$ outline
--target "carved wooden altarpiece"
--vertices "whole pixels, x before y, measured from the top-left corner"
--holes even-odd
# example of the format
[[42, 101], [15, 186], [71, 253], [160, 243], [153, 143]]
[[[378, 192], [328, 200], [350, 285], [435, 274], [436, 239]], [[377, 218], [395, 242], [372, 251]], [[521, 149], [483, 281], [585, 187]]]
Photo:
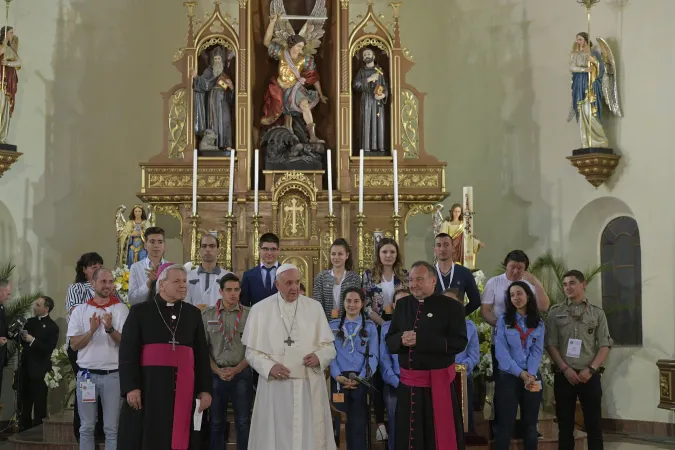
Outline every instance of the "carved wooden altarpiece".
[[[269, 14], [269, 0], [238, 0], [239, 16], [236, 20], [221, 11], [220, 1], [216, 0], [214, 10], [201, 25], [194, 16], [195, 1], [187, 1], [188, 28], [186, 45], [174, 55], [174, 66], [182, 75], [181, 82], [163, 93], [164, 109], [164, 143], [162, 152], [141, 165], [141, 187], [137, 197], [153, 206], [156, 214], [170, 215], [180, 221], [185, 259], [198, 263], [197, 241], [204, 232], [216, 232], [221, 238], [223, 265], [239, 274], [258, 263], [257, 239], [263, 232], [272, 231], [281, 237], [281, 260], [298, 264], [310, 294], [314, 275], [328, 266], [328, 254], [331, 238], [344, 237], [349, 242], [362, 270], [371, 266], [373, 259], [373, 231], [404, 240], [409, 217], [418, 214], [430, 214], [434, 204], [448, 196], [445, 187], [445, 163], [428, 154], [424, 147], [424, 94], [408, 83], [405, 78], [414, 65], [410, 52], [401, 45], [398, 14], [402, 2], [390, 3], [394, 17], [386, 25], [370, 3], [360, 23], [349, 25], [349, 0], [327, 0], [328, 19], [325, 24], [326, 34], [315, 58], [329, 103], [316, 108], [317, 133], [326, 139], [326, 148], [332, 149], [332, 174], [319, 171], [262, 172], [262, 156], [259, 188], [260, 218], [253, 218], [253, 156], [261, 135], [260, 115], [264, 92], [273, 69], [262, 41]], [[217, 44], [234, 53], [229, 74], [234, 82], [236, 95], [232, 110], [235, 159], [233, 215], [227, 216], [230, 157], [198, 157], [198, 217], [191, 218], [193, 149], [197, 146], [192, 117], [194, 104], [190, 71], [203, 68], [204, 52]], [[364, 209], [363, 228], [357, 229], [359, 172], [358, 145], [354, 137], [358, 133], [351, 82], [358, 60], [354, 57], [367, 46], [376, 50], [390, 85], [390, 121], [388, 141], [399, 156], [399, 218], [393, 215], [393, 167], [391, 155], [367, 157], [364, 163]], [[334, 219], [328, 217], [328, 176], [332, 176]], [[305, 5], [304, 1], [284, 0], [287, 12], [293, 14], [294, 3]]]

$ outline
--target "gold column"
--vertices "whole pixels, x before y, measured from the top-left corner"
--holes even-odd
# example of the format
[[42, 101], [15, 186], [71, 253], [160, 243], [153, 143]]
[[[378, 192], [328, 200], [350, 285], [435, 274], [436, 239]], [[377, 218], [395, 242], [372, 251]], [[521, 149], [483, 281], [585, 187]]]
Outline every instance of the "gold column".
[[365, 251], [364, 244], [365, 246], [364, 237], [364, 226], [365, 216], [361, 213], [356, 216], [357, 228], [358, 254], [358, 263], [359, 275], [362, 276], [364, 271], [364, 257]]
[[199, 216], [195, 214], [188, 218], [191, 224], [191, 238], [190, 261], [194, 264], [197, 259], [198, 244], [197, 238], [198, 234]]
[[260, 255], [259, 252], [260, 227], [261, 215], [257, 213], [253, 214], [252, 222], [253, 228], [252, 239], [253, 257], [255, 265], [259, 264]]
[[225, 261], [226, 269], [232, 271], [233, 248], [233, 229], [235, 218], [233, 214], [229, 214], [224, 217], [226, 226], [225, 230], [226, 236], [225, 242], [226, 250], [226, 256]]

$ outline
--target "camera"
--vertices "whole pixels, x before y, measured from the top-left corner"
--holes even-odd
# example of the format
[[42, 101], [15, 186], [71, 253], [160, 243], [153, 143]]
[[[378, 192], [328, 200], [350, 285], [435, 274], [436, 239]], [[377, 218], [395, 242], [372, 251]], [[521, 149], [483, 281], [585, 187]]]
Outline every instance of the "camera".
[[18, 338], [16, 337], [23, 334], [23, 328], [28, 320], [24, 317], [20, 316], [15, 318], [13, 322], [8, 326], [8, 337], [12, 339]]

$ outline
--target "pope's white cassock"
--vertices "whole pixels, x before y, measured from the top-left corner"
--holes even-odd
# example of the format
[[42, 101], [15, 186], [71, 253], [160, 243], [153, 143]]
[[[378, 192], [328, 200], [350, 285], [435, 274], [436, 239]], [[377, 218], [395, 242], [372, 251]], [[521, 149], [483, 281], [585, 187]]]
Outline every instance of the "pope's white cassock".
[[[308, 297], [302, 295], [293, 303], [286, 302], [278, 293], [254, 305], [248, 317], [242, 340], [246, 348], [246, 360], [260, 375], [253, 412], [248, 450], [331, 450], [336, 449], [324, 371], [335, 357], [334, 338], [320, 303]], [[275, 363], [280, 363], [290, 370], [290, 379], [280, 380], [268, 376]], [[320, 367], [310, 368], [303, 366], [303, 357], [314, 352], [320, 361]], [[290, 328], [291, 334], [289, 341], [288, 332]]]

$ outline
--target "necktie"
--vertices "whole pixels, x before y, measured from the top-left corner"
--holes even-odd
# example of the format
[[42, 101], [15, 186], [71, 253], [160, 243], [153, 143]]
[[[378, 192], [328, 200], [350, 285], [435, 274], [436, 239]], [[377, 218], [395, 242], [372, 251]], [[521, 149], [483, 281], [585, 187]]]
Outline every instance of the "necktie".
[[266, 271], [265, 283], [265, 287], [268, 291], [271, 290], [271, 270], [275, 267], [270, 267], [262, 266], [262, 269]]

